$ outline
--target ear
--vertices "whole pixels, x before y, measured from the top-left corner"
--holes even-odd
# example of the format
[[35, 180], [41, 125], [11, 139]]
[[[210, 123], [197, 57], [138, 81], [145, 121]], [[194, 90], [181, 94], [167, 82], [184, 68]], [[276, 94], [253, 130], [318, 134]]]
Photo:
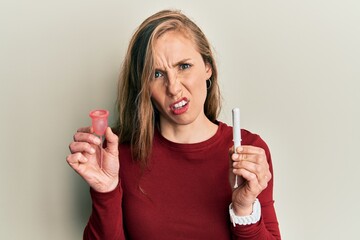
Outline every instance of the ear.
[[206, 80], [210, 78], [212, 75], [212, 68], [210, 64], [209, 63], [205, 63], [205, 68]]

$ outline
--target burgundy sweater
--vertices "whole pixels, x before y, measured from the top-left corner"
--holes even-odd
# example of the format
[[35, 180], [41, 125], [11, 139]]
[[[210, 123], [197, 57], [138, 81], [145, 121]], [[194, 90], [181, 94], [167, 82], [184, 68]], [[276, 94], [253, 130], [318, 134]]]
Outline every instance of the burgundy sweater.
[[[232, 191], [229, 182], [229, 157], [228, 150], [233, 145], [232, 136], [232, 128], [223, 123], [219, 122], [219, 127], [216, 134], [211, 138], [201, 143], [189, 144], [180, 144], [168, 141], [157, 131], [154, 136], [152, 155], [147, 168], [143, 170], [132, 159], [129, 145], [120, 145], [120, 184], [114, 191], [107, 193], [100, 193], [90, 190], [93, 206], [92, 213], [84, 232], [84, 239], [121, 240], [125, 239], [132, 240], [144, 239], [149, 240], [187, 240], [194, 239], [198, 240], [259, 239], [280, 239], [279, 227], [274, 208], [273, 193], [273, 180], [269, 182], [268, 186], [258, 197], [261, 204], [262, 217], [258, 223], [250, 225], [233, 227], [230, 221], [228, 208], [231, 201]], [[242, 144], [258, 146], [265, 150], [272, 175], [273, 173], [270, 153], [266, 144], [260, 137], [242, 129]]]

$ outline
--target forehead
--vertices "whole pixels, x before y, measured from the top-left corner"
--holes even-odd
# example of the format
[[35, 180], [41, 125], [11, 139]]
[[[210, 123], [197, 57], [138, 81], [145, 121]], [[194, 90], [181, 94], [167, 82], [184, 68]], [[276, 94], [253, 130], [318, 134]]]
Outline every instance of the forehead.
[[174, 59], [186, 57], [187, 58], [191, 57], [195, 57], [195, 55], [201, 56], [193, 39], [190, 35], [185, 33], [182, 31], [174, 30], [176, 31], [170, 31], [163, 33], [160, 37], [156, 38], [153, 44], [153, 50], [155, 61], [159, 58]]

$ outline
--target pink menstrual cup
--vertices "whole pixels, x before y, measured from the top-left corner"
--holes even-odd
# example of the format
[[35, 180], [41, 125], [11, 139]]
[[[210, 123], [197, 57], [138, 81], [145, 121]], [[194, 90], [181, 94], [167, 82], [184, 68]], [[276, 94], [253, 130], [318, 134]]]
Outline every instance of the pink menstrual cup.
[[94, 110], [90, 112], [89, 116], [91, 117], [92, 121], [92, 126], [95, 133], [96, 134], [99, 136], [103, 136], [105, 133], [106, 129], [108, 126], [108, 121], [109, 111], [105, 110]]

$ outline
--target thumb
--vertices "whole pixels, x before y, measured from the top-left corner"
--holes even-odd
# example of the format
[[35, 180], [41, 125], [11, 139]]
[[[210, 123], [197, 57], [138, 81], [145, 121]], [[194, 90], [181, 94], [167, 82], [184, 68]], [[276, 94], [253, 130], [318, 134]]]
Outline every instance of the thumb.
[[106, 142], [106, 147], [111, 154], [117, 156], [118, 154], [118, 141], [119, 143], [118, 137], [117, 135], [113, 133], [110, 127], [107, 127], [105, 134]]

